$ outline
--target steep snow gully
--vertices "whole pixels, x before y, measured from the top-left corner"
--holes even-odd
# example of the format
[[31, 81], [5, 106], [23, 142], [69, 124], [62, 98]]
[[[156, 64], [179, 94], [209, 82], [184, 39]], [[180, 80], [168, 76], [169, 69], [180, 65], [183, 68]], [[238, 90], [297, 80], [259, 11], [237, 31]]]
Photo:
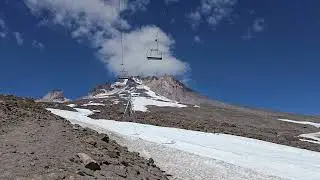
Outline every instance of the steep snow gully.
[[[317, 180], [320, 176], [320, 153], [291, 147], [271, 143], [253, 139], [223, 134], [218, 134], [199, 132], [173, 128], [169, 128], [125, 122], [120, 122], [109, 120], [93, 120], [87, 116], [95, 112], [89, 110], [76, 108], [77, 112], [54, 109], [47, 109], [53, 113], [67, 119], [72, 123], [91, 128], [97, 131], [107, 133], [114, 133], [123, 138], [125, 143], [134, 150], [139, 150], [144, 155], [148, 155], [153, 157], [159, 165], [163, 169], [180, 179], [276, 179], [294, 179]], [[177, 163], [183, 162], [180, 167], [166, 160], [167, 155]], [[157, 147], [157, 150], [150, 150], [147, 146], [148, 142]], [[191, 154], [188, 156], [182, 156], [179, 152]], [[163, 153], [162, 159], [157, 153]], [[198, 172], [192, 172], [195, 168]], [[196, 162], [197, 167], [193, 166]]]

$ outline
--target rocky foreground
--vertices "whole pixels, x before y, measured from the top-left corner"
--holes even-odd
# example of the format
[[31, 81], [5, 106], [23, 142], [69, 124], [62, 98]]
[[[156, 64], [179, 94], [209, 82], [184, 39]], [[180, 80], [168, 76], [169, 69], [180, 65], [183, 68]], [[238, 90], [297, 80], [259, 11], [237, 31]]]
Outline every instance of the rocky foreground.
[[50, 113], [40, 104], [28, 99], [17, 98], [12, 96], [0, 96], [0, 159], [1, 163], [0, 170], [0, 179], [102, 179], [168, 179], [168, 175], [157, 167], [152, 159], [148, 160], [140, 157], [138, 153], [130, 152], [126, 148], [119, 145], [107, 136], [88, 129], [84, 129], [78, 126], [73, 126], [66, 120]]

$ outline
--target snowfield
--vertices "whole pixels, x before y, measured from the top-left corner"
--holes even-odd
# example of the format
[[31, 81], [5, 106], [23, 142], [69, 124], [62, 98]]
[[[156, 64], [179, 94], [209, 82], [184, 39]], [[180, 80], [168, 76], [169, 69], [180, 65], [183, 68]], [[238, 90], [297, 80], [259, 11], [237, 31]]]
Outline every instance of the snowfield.
[[[216, 134], [185, 130], [181, 129], [160, 127], [148, 125], [126, 122], [120, 122], [109, 120], [94, 120], [86, 116], [94, 113], [89, 110], [76, 108], [77, 112], [54, 109], [47, 109], [53, 113], [67, 119], [72, 123], [91, 128], [99, 132], [112, 132], [117, 134], [126, 139], [131, 139], [130, 142], [138, 141], [141, 143], [129, 146], [142, 150], [141, 154], [148, 154], [152, 157], [157, 157], [156, 162], [169, 173], [183, 179], [275, 179], [316, 180], [320, 180], [320, 153], [276, 144], [248, 138], [223, 134]], [[148, 143], [153, 143], [158, 149], [154, 151], [146, 149]], [[185, 153], [191, 154], [189, 156], [181, 156]], [[171, 158], [175, 163], [169, 163]], [[161, 158], [158, 153], [163, 153]], [[167, 162], [168, 155], [170, 157]], [[178, 151], [183, 153], [176, 153]]]

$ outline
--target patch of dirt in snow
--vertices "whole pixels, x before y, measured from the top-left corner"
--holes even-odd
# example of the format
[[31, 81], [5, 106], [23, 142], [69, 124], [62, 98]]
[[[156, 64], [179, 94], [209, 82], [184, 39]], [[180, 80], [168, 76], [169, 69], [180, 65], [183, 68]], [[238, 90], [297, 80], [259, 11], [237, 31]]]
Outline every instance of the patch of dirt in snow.
[[[28, 99], [17, 98], [12, 96], [0, 96], [0, 160], [2, 165], [0, 167], [0, 179], [102, 179], [167, 179], [167, 175], [156, 166], [152, 159], [148, 160], [140, 157], [138, 153], [129, 152], [126, 147], [121, 146], [104, 134], [99, 134], [95, 131], [71, 125], [68, 121], [52, 114], [43, 108], [52, 105], [37, 103]], [[95, 161], [84, 165], [85, 161], [80, 159], [77, 153], [84, 153]]]

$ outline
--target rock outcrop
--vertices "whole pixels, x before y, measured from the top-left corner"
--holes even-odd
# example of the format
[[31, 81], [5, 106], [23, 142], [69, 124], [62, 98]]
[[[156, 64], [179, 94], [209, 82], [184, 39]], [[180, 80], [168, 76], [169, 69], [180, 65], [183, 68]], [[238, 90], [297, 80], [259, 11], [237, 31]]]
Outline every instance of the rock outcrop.
[[67, 99], [64, 95], [64, 92], [61, 90], [53, 90], [49, 92], [46, 95], [40, 99], [37, 100], [37, 102], [53, 102], [62, 103], [70, 101], [71, 100]]

